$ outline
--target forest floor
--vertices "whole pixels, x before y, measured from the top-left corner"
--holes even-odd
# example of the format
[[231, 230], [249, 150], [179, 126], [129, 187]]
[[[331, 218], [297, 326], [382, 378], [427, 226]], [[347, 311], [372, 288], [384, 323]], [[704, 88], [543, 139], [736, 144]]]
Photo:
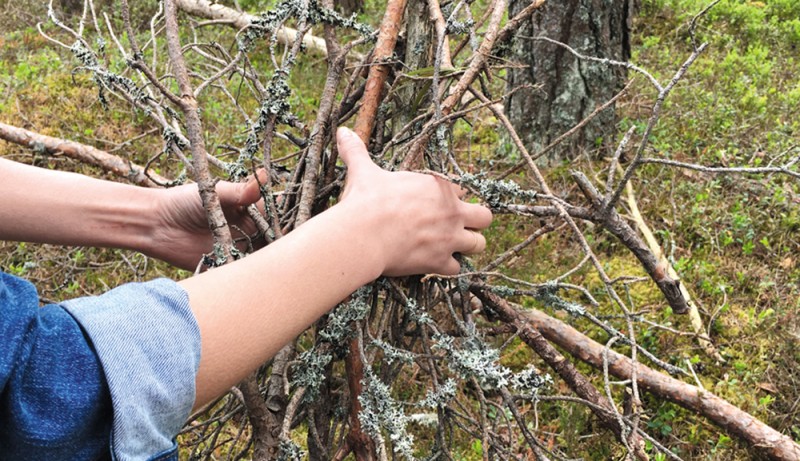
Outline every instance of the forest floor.
[[[634, 187], [641, 212], [698, 304], [709, 335], [723, 360], [710, 358], [693, 339], [674, 330], [688, 331], [687, 320], [661, 309], [656, 321], [675, 330], [643, 328], [638, 342], [670, 363], [691, 364], [703, 386], [800, 442], [800, 181], [788, 176], [719, 174], [649, 165], [634, 179]], [[793, 0], [729, 1], [720, 2], [702, 22], [697, 35], [711, 44], [667, 102], [651, 144], [653, 151], [674, 160], [719, 167], [769, 165], [800, 155], [800, 2]], [[0, 121], [45, 134], [86, 143], [142, 162], [161, 149], [160, 136], [138, 137], [155, 128], [143, 115], [115, 102], [108, 112], [98, 103], [96, 87], [85, 74], [72, 72], [78, 65], [68, 51], [56, 47], [37, 32], [35, 23], [46, 20], [46, 5], [27, 6], [3, 0], [4, 16], [0, 18]], [[44, 303], [100, 293], [124, 282], [190, 275], [133, 252], [87, 248], [66, 248], [20, 243], [0, 243], [0, 269], [33, 280]], [[666, 81], [691, 52], [688, 35], [688, 21], [707, 4], [700, 0], [645, 0], [633, 33], [633, 62]], [[751, 459], [749, 449], [710, 423], [673, 404], [647, 398], [648, 430], [685, 459]], [[592, 430], [590, 413], [578, 406], [543, 406], [541, 419], [559, 447], [579, 446], [569, 455], [589, 459], [610, 459], [614, 453], [601, 433]], [[474, 156], [476, 165], [485, 170], [500, 172], [519, 159], [491, 116], [483, 115], [455, 128], [455, 145], [460, 155]], [[524, 252], [505, 274], [547, 281], [581, 260], [576, 244], [549, 236]], [[299, 94], [292, 101], [295, 112], [306, 121], [313, 120], [317, 101], [313, 88], [321, 86], [325, 64], [318, 59], [300, 63], [294, 82]], [[640, 77], [619, 106], [620, 132], [644, 122], [657, 94]], [[62, 157], [47, 157], [3, 141], [0, 155], [14, 160], [113, 179], [109, 174]], [[608, 235], [588, 231], [591, 243], [611, 272], [643, 273], [629, 253]], [[530, 224], [504, 216], [496, 220], [488, 234], [487, 259], [524, 235]], [[631, 303], [643, 312], [655, 312], [660, 302], [649, 284], [633, 284], [629, 292]], [[210, 128], [209, 144], [219, 146], [238, 134], [236, 126], [222, 122]], [[510, 366], [531, 360], [530, 352], [511, 346], [501, 360]], [[554, 166], [546, 173], [553, 183], [566, 183], [571, 165]], [[575, 161], [598, 172], [606, 164], [587, 153]], [[381, 5], [369, 1], [362, 19], [376, 23]], [[466, 445], [462, 459], [480, 459], [480, 453]], [[600, 283], [587, 272], [582, 284], [599, 289]], [[578, 320], [574, 325], [589, 334], [598, 333]], [[204, 110], [218, 115], [223, 109], [208, 105]], [[255, 8], [259, 1], [241, 2], [242, 6]], [[522, 175], [512, 178], [526, 185], [530, 180]], [[522, 304], [537, 305], [533, 300], [521, 299]]]

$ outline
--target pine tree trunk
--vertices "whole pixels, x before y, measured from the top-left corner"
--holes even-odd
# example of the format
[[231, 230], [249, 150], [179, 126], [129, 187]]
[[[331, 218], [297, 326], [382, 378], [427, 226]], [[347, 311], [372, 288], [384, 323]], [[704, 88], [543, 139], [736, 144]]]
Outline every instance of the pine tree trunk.
[[[593, 112], [597, 106], [609, 100], [624, 86], [626, 75], [623, 69], [588, 61], [580, 61], [564, 47], [532, 38], [542, 36], [567, 44], [581, 54], [624, 61], [630, 57], [630, 39], [629, 35], [635, 0], [566, 0], [548, 3], [518, 31], [511, 44], [511, 59], [524, 67], [509, 69], [508, 78], [509, 89], [528, 84], [534, 87], [518, 91], [507, 100], [505, 108], [516, 129], [533, 155]], [[544, 165], [571, 159], [585, 152], [603, 155], [611, 143], [615, 129], [616, 118], [614, 108], [610, 107], [541, 160]], [[530, 0], [510, 0], [510, 14], [514, 14], [526, 6]]]
[[[427, 0], [409, 0], [406, 10], [405, 36], [403, 61], [405, 69], [409, 72], [432, 66], [433, 58], [433, 29], [427, 7]], [[409, 81], [398, 91], [396, 104], [398, 115], [393, 129], [400, 130], [430, 104], [430, 80], [421, 81]], [[415, 134], [421, 128], [422, 121], [411, 131]]]

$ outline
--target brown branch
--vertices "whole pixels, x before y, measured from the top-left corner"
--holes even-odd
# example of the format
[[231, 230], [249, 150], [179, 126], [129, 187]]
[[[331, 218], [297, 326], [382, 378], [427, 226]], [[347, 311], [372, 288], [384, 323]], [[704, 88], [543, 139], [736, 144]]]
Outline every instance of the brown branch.
[[[384, 87], [390, 68], [389, 64], [382, 63], [391, 56], [394, 50], [402, 21], [406, 0], [390, 0], [386, 8], [373, 54], [372, 66], [369, 71], [362, 101], [354, 127], [354, 131], [367, 145], [374, 126]], [[345, 443], [335, 456], [343, 456], [352, 451], [358, 461], [371, 461], [376, 459], [375, 443], [370, 436], [363, 431], [359, 418], [362, 407], [358, 397], [363, 393], [364, 364], [362, 361], [361, 350], [358, 337], [349, 341], [349, 352], [345, 360], [345, 366], [350, 396], [350, 406], [349, 419], [350, 429]]]
[[[506, 301], [484, 285], [473, 285], [470, 290], [477, 297], [502, 321], [515, 326], [519, 337], [535, 351], [567, 384], [578, 396], [606, 410], [598, 412], [594, 407], [590, 407], [598, 418], [621, 439], [629, 439], [631, 430], [627, 426], [621, 427], [619, 421], [612, 415], [617, 414], [616, 409], [612, 409], [608, 401], [584, 375], [580, 373], [574, 365], [562, 355], [515, 309]], [[638, 459], [643, 460], [650, 459], [644, 450], [644, 441], [635, 433], [632, 442], [634, 454]]]
[[370, 136], [374, 127], [376, 117], [381, 100], [381, 95], [390, 70], [390, 65], [384, 62], [390, 58], [394, 50], [402, 21], [403, 12], [405, 8], [406, 0], [389, 0], [381, 25], [376, 45], [373, 54], [372, 65], [369, 71], [361, 107], [354, 128], [355, 133], [368, 145]]
[[121, 12], [129, 43], [133, 52], [131, 57], [124, 56], [129, 59], [130, 66], [135, 69], [140, 71], [160, 92], [163, 95], [172, 102], [177, 105], [181, 104], [179, 98], [172, 91], [162, 84], [158, 78], [143, 60], [143, 55], [137, 43], [130, 19], [130, 12], [127, 0], [121, 0]]
[[[658, 396], [704, 416], [730, 433], [739, 437], [771, 459], [793, 461], [800, 459], [800, 446], [789, 437], [780, 433], [751, 415], [714, 394], [654, 370], [640, 363], [635, 363], [625, 356], [613, 351], [608, 351], [608, 365], [610, 374], [620, 379], [631, 379], [633, 367], [636, 367], [636, 378], [640, 387]], [[505, 305], [503, 311], [518, 321], [524, 321], [530, 329], [537, 331], [545, 338], [580, 360], [597, 368], [603, 368], [603, 346], [568, 325], [537, 310], [520, 311], [501, 299]]]
[[[175, 0], [164, 0], [166, 36], [170, 61], [180, 90], [180, 100], [178, 105], [184, 114], [188, 140], [192, 154], [193, 171], [215, 244], [219, 249], [223, 263], [231, 262], [233, 258], [233, 242], [230, 229], [227, 224], [215, 187], [215, 182], [210, 175], [204, 139], [204, 135], [197, 102], [189, 79], [189, 75], [181, 48]], [[252, 373], [242, 384], [242, 391], [254, 430], [254, 452], [256, 461], [272, 459], [278, 444], [274, 442], [280, 433], [274, 434], [273, 427], [280, 427], [282, 419], [270, 411], [270, 407], [262, 398], [257, 385], [256, 373]], [[278, 360], [277, 355], [273, 364]]]
[[[660, 245], [644, 219], [639, 209], [633, 190], [631, 182], [628, 182], [625, 187], [626, 193], [626, 200], [630, 213], [631, 218], [642, 235], [651, 252], [660, 263], [661, 267], [665, 268], [668, 276], [675, 280], [680, 280], [679, 275], [664, 253]], [[696, 336], [698, 343], [710, 357], [713, 357], [719, 364], [725, 361], [712, 342], [710, 338], [705, 332], [705, 328], [697, 306], [694, 302], [685, 283], [679, 283], [679, 287], [681, 294], [687, 305], [692, 328]], [[620, 170], [622, 169], [617, 165]]]
[[52, 137], [2, 123], [0, 123], [0, 138], [49, 155], [57, 155], [62, 154], [79, 161], [99, 167], [116, 175], [125, 178], [138, 185], [149, 187], [159, 187], [163, 184], [169, 183], [169, 180], [155, 173], [146, 173], [145, 168], [122, 158], [91, 146], [86, 145], [72, 141]]
[[[349, 418], [350, 430], [347, 436], [346, 446], [353, 452], [357, 461], [372, 461], [376, 459], [375, 452], [375, 444], [372, 438], [363, 431], [359, 417], [362, 407], [359, 398], [363, 392], [364, 367], [361, 350], [360, 337], [349, 340], [348, 354], [345, 360], [345, 366], [350, 398], [350, 409]], [[352, 328], [361, 328], [356, 323]]]
[[185, 117], [186, 128], [192, 156], [194, 179], [197, 184], [215, 244], [218, 248], [224, 261], [232, 261], [233, 239], [222, 209], [215, 187], [215, 182], [210, 176], [202, 124], [199, 114], [198, 106], [190, 83], [188, 70], [181, 49], [175, 0], [165, 0], [165, 11], [166, 36], [170, 60], [180, 91], [180, 107]]
[[585, 195], [592, 205], [592, 221], [600, 224], [617, 238], [634, 254], [648, 274], [657, 285], [675, 314], [683, 314], [689, 312], [689, 306], [682, 292], [680, 280], [672, 277], [666, 266], [620, 215], [613, 209], [603, 210], [603, 199], [599, 193], [585, 176], [579, 172], [573, 172], [573, 176], [581, 191]]
[[268, 408], [265, 404], [260, 392], [256, 372], [246, 378], [237, 386], [242, 394], [248, 417], [253, 432], [252, 437], [254, 448], [252, 458], [255, 461], [266, 461], [272, 459], [271, 454], [268, 449], [269, 445], [269, 441], [273, 438], [268, 422], [272, 415]]
[[311, 145], [305, 157], [304, 173], [298, 212], [295, 222], [295, 227], [301, 225], [311, 217], [314, 200], [316, 196], [319, 171], [325, 144], [330, 138], [333, 121], [331, 117], [334, 106], [337, 87], [346, 62], [345, 57], [336, 41], [334, 27], [326, 24], [325, 29], [326, 45], [331, 52], [328, 58], [328, 70], [320, 101], [316, 120], [309, 137]]

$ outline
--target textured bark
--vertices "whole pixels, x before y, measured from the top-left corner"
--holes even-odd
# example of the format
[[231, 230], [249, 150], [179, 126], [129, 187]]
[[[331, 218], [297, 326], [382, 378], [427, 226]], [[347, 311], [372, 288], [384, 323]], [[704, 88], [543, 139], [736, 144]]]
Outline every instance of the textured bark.
[[[411, 71], [429, 67], [432, 63], [432, 35], [433, 31], [427, 8], [427, 0], [409, 0], [406, 15], [404, 68]], [[397, 92], [398, 106], [399, 111], [396, 118], [396, 131], [401, 129], [419, 114], [419, 110], [428, 107], [430, 100], [430, 94], [429, 89], [430, 81], [413, 81], [403, 82], [403, 87]], [[414, 134], [419, 130], [413, 130]]]
[[[579, 61], [565, 49], [556, 45], [531, 39], [532, 37], [543, 36], [559, 41], [586, 55], [625, 61], [630, 57], [629, 33], [634, 0], [568, 0], [561, 2], [549, 2], [521, 26], [511, 44], [511, 60], [524, 64], [524, 68], [511, 68], [508, 73], [509, 88], [525, 85], [535, 85], [512, 95], [506, 102], [506, 111], [530, 152], [534, 155], [551, 141], [571, 128], [594, 111], [595, 107], [610, 99], [623, 88], [626, 76], [624, 69], [591, 62]], [[583, 152], [597, 147], [606, 148], [613, 137], [616, 119], [613, 106], [597, 116], [575, 136], [564, 142], [539, 161], [545, 165], [558, 160], [573, 158]], [[529, 4], [531, 0], [511, 0], [509, 9], [511, 16]]]
[[0, 123], [0, 138], [30, 148], [39, 153], [44, 153], [50, 155], [57, 155], [62, 154], [81, 162], [97, 166], [118, 176], [125, 178], [138, 185], [149, 187], [157, 187], [170, 181], [155, 173], [149, 173], [149, 177], [145, 175], [143, 167], [117, 156], [84, 144], [52, 137], [9, 125]]
[[180, 108], [184, 115], [187, 134], [190, 145], [194, 175], [207, 217], [210, 230], [225, 262], [233, 260], [233, 240], [216, 191], [215, 182], [210, 175], [205, 144], [203, 127], [197, 102], [194, 96], [180, 42], [176, 5], [173, 0], [166, 0], [165, 5], [165, 33], [172, 68], [180, 90]]
[[358, 416], [361, 412], [362, 406], [359, 399], [363, 392], [364, 364], [361, 358], [358, 337], [349, 341], [349, 350], [345, 362], [350, 400], [350, 413], [349, 418], [350, 430], [347, 436], [347, 445], [354, 455], [357, 461], [373, 461], [377, 459], [374, 442], [370, 436], [363, 431], [360, 420]]
[[271, 454], [268, 448], [270, 445], [269, 441], [275, 437], [271, 433], [268, 423], [271, 415], [264, 403], [260, 392], [256, 373], [253, 373], [243, 380], [238, 386], [242, 394], [247, 411], [253, 434], [253, 452], [252, 459], [255, 461], [265, 461], [271, 459]]
[[254, 450], [264, 450], [267, 456], [263, 458], [253, 458], [257, 460], [263, 459], [268, 460], [276, 459], [279, 453], [281, 427], [283, 422], [289, 397], [285, 391], [285, 381], [284, 376], [289, 365], [296, 355], [296, 350], [293, 342], [282, 348], [273, 359], [267, 386], [267, 400], [259, 399], [248, 403], [248, 411], [252, 411], [251, 404], [263, 407], [260, 414], [262, 420], [258, 423], [263, 425], [265, 436], [261, 439], [255, 439]]
[[326, 25], [326, 43], [331, 52], [328, 58], [328, 69], [325, 83], [320, 102], [316, 120], [309, 138], [311, 145], [304, 159], [305, 165], [298, 214], [295, 221], [295, 227], [301, 225], [311, 217], [315, 198], [317, 193], [317, 185], [324, 148], [330, 136], [331, 127], [329, 122], [331, 113], [334, 107], [337, 86], [341, 78], [345, 63], [345, 57], [340, 55], [339, 47], [335, 40], [335, 34], [332, 26]]

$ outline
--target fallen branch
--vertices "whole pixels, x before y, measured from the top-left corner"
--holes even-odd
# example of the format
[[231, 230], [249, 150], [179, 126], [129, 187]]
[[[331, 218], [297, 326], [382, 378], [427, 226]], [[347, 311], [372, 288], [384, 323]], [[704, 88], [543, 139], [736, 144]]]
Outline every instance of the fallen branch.
[[[244, 12], [240, 12], [226, 6], [206, 0], [176, 0], [177, 6], [188, 14], [227, 24], [238, 29], [243, 29], [250, 26], [257, 16]], [[310, 51], [327, 57], [327, 48], [324, 39], [307, 33], [303, 38], [303, 45]], [[295, 29], [283, 26], [275, 33], [278, 43], [290, 46], [295, 40], [299, 31]], [[359, 60], [363, 57], [353, 52], [352, 57]]]
[[681, 283], [678, 277], [672, 277], [661, 260], [655, 255], [649, 246], [645, 243], [619, 214], [614, 208], [603, 209], [602, 197], [582, 172], [573, 172], [572, 176], [580, 190], [591, 204], [591, 220], [601, 225], [619, 239], [636, 257], [661, 291], [674, 313], [683, 314], [689, 312], [689, 306], [681, 288]]
[[515, 327], [520, 338], [544, 360], [567, 384], [578, 396], [594, 404], [590, 409], [602, 422], [604, 426], [610, 429], [624, 442], [630, 440], [631, 450], [638, 460], [650, 459], [644, 450], [644, 441], [629, 426], [621, 426], [617, 418], [612, 415], [619, 414], [593, 385], [586, 376], [579, 372], [575, 366], [560, 353], [523, 317], [501, 297], [491, 291], [487, 285], [472, 285], [471, 291], [484, 305], [489, 307], [493, 313], [497, 313], [500, 320]]
[[[666, 257], [657, 240], [642, 216], [635, 197], [631, 183], [629, 181], [626, 185], [626, 202], [630, 211], [630, 216], [653, 254], [658, 259], [661, 266], [666, 268], [667, 274], [672, 280], [681, 280], [673, 266]], [[700, 316], [698, 308], [689, 293], [685, 283], [679, 283], [679, 289], [683, 298], [688, 306], [688, 314], [691, 324], [693, 330], [697, 336], [697, 340], [699, 344], [709, 356], [714, 358], [718, 362], [724, 362], [724, 360], [717, 350], [706, 333], [703, 322]]]
[[125, 178], [138, 185], [149, 187], [159, 187], [171, 181], [155, 173], [145, 173], [145, 168], [127, 160], [94, 147], [33, 132], [22, 128], [0, 123], [0, 138], [32, 149], [36, 152], [51, 155], [58, 155], [62, 154], [78, 161], [99, 167], [120, 177]]
[[[607, 351], [609, 373], [620, 379], [631, 379], [635, 367], [638, 386], [658, 396], [704, 416], [730, 433], [745, 440], [749, 445], [759, 450], [771, 459], [793, 461], [800, 459], [800, 446], [791, 439], [739, 408], [714, 394], [661, 373], [616, 352]], [[522, 311], [501, 298], [496, 298], [501, 300], [488, 306], [504, 320], [516, 322], [524, 321], [544, 337], [575, 357], [599, 369], [603, 367], [603, 353], [605, 347], [566, 324], [537, 310], [528, 310]]]

